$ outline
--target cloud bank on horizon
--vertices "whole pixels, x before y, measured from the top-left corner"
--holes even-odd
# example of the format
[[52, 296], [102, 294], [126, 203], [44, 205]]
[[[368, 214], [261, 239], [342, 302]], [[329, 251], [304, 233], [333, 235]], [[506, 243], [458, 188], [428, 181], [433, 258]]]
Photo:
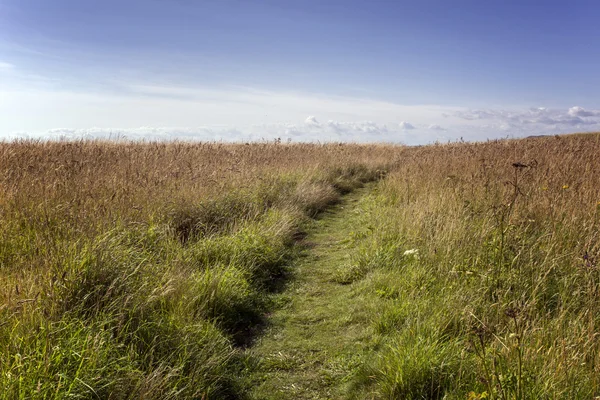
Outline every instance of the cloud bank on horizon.
[[384, 142], [414, 144], [454, 141], [460, 139], [472, 141], [571, 132], [600, 131], [600, 111], [576, 106], [564, 109], [550, 109], [542, 107], [523, 109], [476, 109], [430, 105], [409, 106], [374, 100], [296, 93], [263, 92], [244, 88], [214, 89], [192, 89], [188, 88], [131, 86], [126, 91], [127, 95], [94, 94], [73, 92], [35, 90], [30, 92], [6, 91], [0, 93], [0, 109], [3, 115], [11, 115], [17, 122], [10, 126], [4, 119], [0, 124], [9, 126], [0, 136], [6, 139], [32, 138], [67, 139], [87, 138], [149, 140], [250, 141], [270, 140], [336, 142]]
[[463, 0], [460, 7], [438, 0], [426, 5], [378, 0], [366, 4], [360, 1], [308, 0], [302, 3], [244, 2], [233, 0], [218, 2], [117, 1], [89, 2], [26, 0], [5, 0], [0, 3], [0, 139], [35, 138], [121, 138], [155, 140], [251, 141], [262, 140], [384, 142], [419, 144], [460, 140], [478, 140], [600, 130], [600, 104], [595, 89], [600, 81], [594, 66], [600, 62], [600, 52], [589, 51], [600, 31], [595, 21], [600, 17], [600, 5], [583, 1], [565, 7], [559, 2], [550, 2], [541, 10], [534, 0], [493, 4]]

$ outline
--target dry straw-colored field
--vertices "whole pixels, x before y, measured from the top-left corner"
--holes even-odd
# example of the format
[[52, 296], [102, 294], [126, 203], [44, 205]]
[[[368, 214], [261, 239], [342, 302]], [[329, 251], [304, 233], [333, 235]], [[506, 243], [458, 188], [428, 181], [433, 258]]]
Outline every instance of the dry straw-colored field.
[[350, 264], [343, 263], [333, 278], [379, 310], [371, 317], [372, 344], [348, 379], [349, 397], [397, 399], [447, 398], [458, 399], [590, 399], [600, 395], [600, 135], [588, 134], [487, 142], [408, 147], [383, 145], [227, 144], [68, 142], [21, 142], [0, 144], [0, 385], [2, 398], [244, 398], [247, 392], [244, 374], [251, 364], [242, 351], [271, 305], [269, 293], [285, 275], [288, 262], [297, 255], [297, 239], [307, 221], [344, 194], [369, 181], [379, 180], [362, 200], [355, 220], [348, 221]]

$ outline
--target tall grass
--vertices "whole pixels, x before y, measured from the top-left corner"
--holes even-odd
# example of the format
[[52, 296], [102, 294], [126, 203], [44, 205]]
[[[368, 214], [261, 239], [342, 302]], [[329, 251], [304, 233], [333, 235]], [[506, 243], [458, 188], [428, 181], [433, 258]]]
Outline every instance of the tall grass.
[[265, 295], [285, 270], [285, 264], [295, 254], [294, 241], [306, 220], [336, 201], [340, 195], [382, 175], [380, 170], [398, 154], [399, 148], [381, 146], [248, 144], [244, 145], [170, 143], [50, 142], [26, 141], [0, 144], [0, 361], [0, 398], [97, 398], [123, 399], [244, 398], [244, 389], [237, 378], [245, 363], [236, 346], [245, 345], [269, 305]]
[[375, 294], [381, 299], [381, 315], [374, 316], [373, 329], [376, 335], [376, 349], [354, 381], [359, 397], [421, 399], [425, 398], [488, 399], [590, 399], [600, 396], [599, 334], [600, 224], [600, 136], [592, 134], [466, 144], [434, 145], [404, 150], [399, 164], [365, 204], [362, 226], [372, 228], [358, 231], [353, 239], [357, 245], [353, 266], [340, 271], [343, 283], [351, 283]]
[[385, 177], [364, 201], [348, 246], [353, 249], [352, 264], [340, 268], [335, 280], [372, 294], [380, 311], [372, 317], [373, 351], [365, 356], [361, 370], [354, 377], [353, 394], [356, 398], [587, 399], [600, 396], [599, 316], [600, 242], [600, 135], [571, 135], [544, 138], [416, 147], [337, 145], [225, 144], [69, 142], [14, 142], [0, 145], [0, 398], [244, 398], [241, 373], [248, 363], [238, 348], [247, 345], [269, 306], [267, 294], [285, 273], [288, 260], [297, 254], [294, 244], [306, 221], [346, 193], [368, 181]]

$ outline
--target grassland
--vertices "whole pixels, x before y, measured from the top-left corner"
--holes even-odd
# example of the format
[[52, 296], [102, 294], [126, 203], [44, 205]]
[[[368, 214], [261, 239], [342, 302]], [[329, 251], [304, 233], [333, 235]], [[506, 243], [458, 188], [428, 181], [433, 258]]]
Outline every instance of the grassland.
[[363, 298], [369, 294], [380, 310], [372, 320], [373, 339], [372, 350], [353, 377], [353, 388], [347, 396], [358, 398], [411, 399], [436, 398], [459, 399], [591, 399], [600, 396], [599, 309], [600, 261], [600, 135], [567, 135], [563, 136], [471, 144], [438, 145], [407, 149], [396, 168], [363, 203], [362, 221], [355, 223], [353, 262], [339, 269], [339, 281], [352, 286]]
[[223, 144], [68, 142], [24, 142], [0, 144], [0, 373], [0, 398], [201, 399], [253, 398], [460, 399], [589, 399], [600, 395], [599, 317], [600, 255], [600, 135], [569, 135], [471, 144], [464, 143], [418, 147], [341, 145]]
[[1, 398], [139, 398], [150, 399], [215, 398], [241, 398], [244, 392], [237, 377], [245, 362], [239, 350], [252, 336], [269, 307], [268, 293], [283, 274], [285, 264], [296, 252], [294, 244], [306, 221], [345, 193], [382, 174], [378, 169], [392, 159], [397, 150], [379, 146], [254, 144], [250, 145], [77, 142], [21, 142], [0, 144], [0, 387]]

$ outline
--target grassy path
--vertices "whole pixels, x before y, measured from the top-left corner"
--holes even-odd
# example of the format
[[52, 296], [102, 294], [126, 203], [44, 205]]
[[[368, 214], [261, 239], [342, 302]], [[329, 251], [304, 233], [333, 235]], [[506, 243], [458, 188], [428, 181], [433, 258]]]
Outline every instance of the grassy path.
[[251, 399], [331, 399], [346, 398], [347, 378], [359, 365], [360, 356], [367, 348], [371, 334], [369, 327], [374, 305], [368, 301], [351, 285], [341, 285], [333, 280], [336, 270], [350, 264], [348, 235], [356, 228], [354, 224], [360, 211], [358, 207], [361, 198], [371, 190], [372, 186], [367, 186], [344, 197], [341, 203], [325, 212], [314, 224], [305, 239], [307, 247], [304, 256], [299, 259], [294, 267], [294, 275], [287, 289], [281, 294], [277, 295], [281, 305], [270, 317], [270, 326], [258, 343], [249, 350], [260, 362], [251, 379], [254, 388]]

